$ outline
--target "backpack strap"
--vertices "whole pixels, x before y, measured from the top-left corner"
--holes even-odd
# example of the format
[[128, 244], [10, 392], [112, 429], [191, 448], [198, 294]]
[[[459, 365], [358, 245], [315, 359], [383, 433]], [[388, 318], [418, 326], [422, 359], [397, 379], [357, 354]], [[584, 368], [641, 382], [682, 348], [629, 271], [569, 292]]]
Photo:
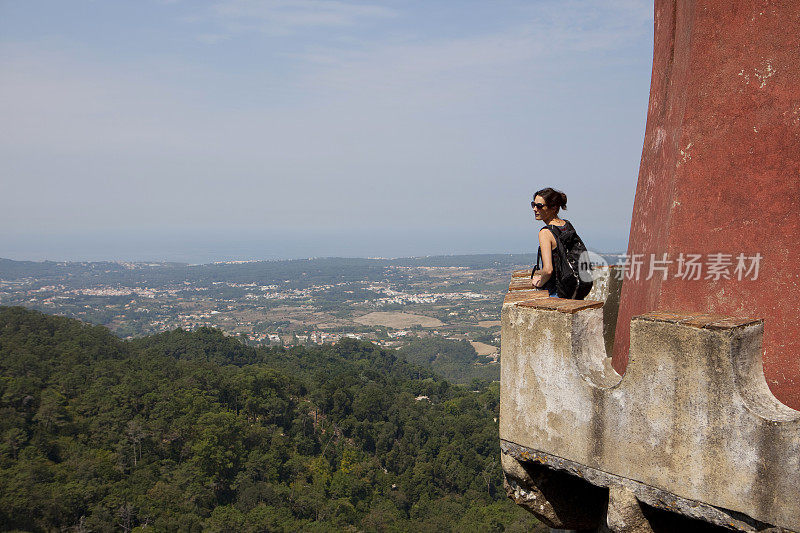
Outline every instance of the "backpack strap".
[[560, 227], [552, 225], [547, 225], [546, 228], [549, 229], [554, 238], [556, 242], [556, 246], [555, 250], [562, 246], [561, 237], [564, 227]]

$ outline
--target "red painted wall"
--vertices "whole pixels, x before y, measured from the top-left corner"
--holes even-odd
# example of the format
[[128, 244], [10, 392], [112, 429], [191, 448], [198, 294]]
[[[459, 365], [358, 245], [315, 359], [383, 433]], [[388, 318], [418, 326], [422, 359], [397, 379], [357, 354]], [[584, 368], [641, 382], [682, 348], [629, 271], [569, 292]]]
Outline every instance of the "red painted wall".
[[[769, 387], [783, 403], [800, 410], [800, 226], [800, 4], [795, 0], [773, 1], [763, 0], [655, 0], [655, 43], [648, 116], [627, 254], [642, 254], [641, 277], [624, 280], [614, 352], [614, 367], [622, 373], [627, 365], [630, 318], [654, 309], [706, 312], [765, 319], [764, 366]], [[651, 253], [660, 259], [665, 252], [673, 262], [682, 254], [702, 254], [703, 271], [699, 280], [677, 278], [677, 262], [668, 265], [668, 280], [662, 280], [660, 271], [647, 281]], [[707, 279], [710, 254], [730, 254], [729, 279]], [[752, 281], [753, 271], [738, 281], [735, 269], [740, 252], [749, 257], [760, 252], [758, 279]]]

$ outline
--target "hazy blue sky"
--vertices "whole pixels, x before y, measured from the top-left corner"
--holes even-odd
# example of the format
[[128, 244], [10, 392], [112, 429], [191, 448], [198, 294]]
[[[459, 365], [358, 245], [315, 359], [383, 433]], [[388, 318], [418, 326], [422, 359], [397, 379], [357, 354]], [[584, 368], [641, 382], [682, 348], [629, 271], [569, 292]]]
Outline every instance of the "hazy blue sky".
[[652, 54], [652, 1], [472, 1], [226, 0], [210, 1], [126, 0], [0, 0], [0, 257], [19, 259], [161, 259], [194, 261], [315, 256], [377, 256], [536, 251], [536, 225], [529, 204], [532, 191], [554, 185], [569, 194], [569, 218], [592, 249], [625, 250], [645, 124]]

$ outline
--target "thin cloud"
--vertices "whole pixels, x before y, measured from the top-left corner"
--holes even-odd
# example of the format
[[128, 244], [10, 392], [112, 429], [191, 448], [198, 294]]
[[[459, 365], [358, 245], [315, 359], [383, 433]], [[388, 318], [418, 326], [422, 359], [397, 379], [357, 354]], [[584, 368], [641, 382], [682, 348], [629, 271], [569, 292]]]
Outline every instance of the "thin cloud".
[[314, 28], [354, 26], [368, 20], [390, 18], [398, 15], [395, 11], [384, 6], [335, 0], [272, 0], [266, 1], [244, 0], [225, 0], [214, 4], [210, 10], [210, 16], [227, 30], [233, 32], [257, 31], [274, 34], [291, 34], [302, 29]]
[[436, 106], [485, 99], [488, 95], [525, 91], [524, 86], [533, 87], [546, 74], [543, 69], [564, 63], [566, 68], [580, 62], [580, 57], [599, 51], [610, 52], [610, 61], [616, 61], [613, 52], [626, 46], [647, 31], [647, 8], [633, 9], [631, 5], [642, 6], [645, 2], [619, 1], [600, 7], [570, 10], [566, 13], [552, 4], [541, 4], [536, 8], [521, 10], [526, 15], [512, 25], [494, 33], [438, 40], [393, 42], [389, 40], [363, 42], [358, 47], [349, 42], [347, 47], [311, 47], [295, 55], [295, 59], [307, 64], [297, 82], [306, 90], [329, 93], [332, 97], [349, 95], [367, 102], [401, 102], [412, 104], [414, 100]]
[[205, 33], [197, 36], [197, 40], [204, 43], [213, 45], [223, 42], [230, 39], [230, 36], [228, 35], [216, 33]]

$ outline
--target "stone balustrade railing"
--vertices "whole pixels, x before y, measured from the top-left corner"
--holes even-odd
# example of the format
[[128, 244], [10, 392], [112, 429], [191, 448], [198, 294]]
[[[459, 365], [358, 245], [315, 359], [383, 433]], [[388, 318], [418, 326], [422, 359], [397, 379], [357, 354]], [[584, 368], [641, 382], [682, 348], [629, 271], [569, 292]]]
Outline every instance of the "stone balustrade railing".
[[652, 513], [660, 509], [734, 530], [759, 532], [773, 525], [798, 532], [800, 521], [800, 414], [777, 401], [769, 390], [762, 371], [762, 321], [694, 313], [652, 312], [632, 319], [629, 363], [624, 377], [617, 374], [611, 366], [603, 331], [603, 301], [578, 301], [553, 298], [531, 286], [529, 271], [514, 272], [502, 313], [500, 438], [509, 495], [553, 527], [579, 529], [630, 521], [632, 506]]

